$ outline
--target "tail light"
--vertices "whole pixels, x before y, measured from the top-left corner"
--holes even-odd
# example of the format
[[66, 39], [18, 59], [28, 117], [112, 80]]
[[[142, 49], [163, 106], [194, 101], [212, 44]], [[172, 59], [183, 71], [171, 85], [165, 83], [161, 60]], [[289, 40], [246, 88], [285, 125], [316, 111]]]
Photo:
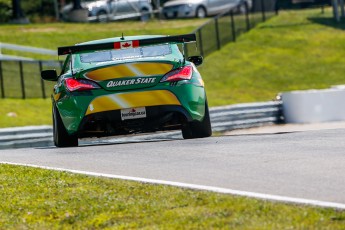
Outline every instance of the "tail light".
[[79, 79], [69, 78], [65, 80], [66, 87], [67, 87], [69, 91], [79, 91], [88, 90], [97, 89], [101, 87], [96, 83], [95, 82], [83, 79]]
[[193, 67], [189, 65], [190, 66], [185, 66], [178, 69], [173, 70], [169, 72], [162, 78], [160, 82], [172, 82], [184, 80], [190, 80], [192, 76], [193, 72]]

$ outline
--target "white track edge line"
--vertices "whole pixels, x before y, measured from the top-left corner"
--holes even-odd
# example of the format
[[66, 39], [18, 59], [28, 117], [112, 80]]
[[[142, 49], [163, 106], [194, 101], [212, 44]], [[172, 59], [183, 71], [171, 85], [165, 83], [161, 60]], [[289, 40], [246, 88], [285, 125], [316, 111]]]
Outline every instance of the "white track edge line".
[[37, 165], [21, 163], [5, 162], [0, 161], [0, 164], [5, 164], [19, 166], [24, 166], [43, 169], [72, 173], [85, 175], [99, 177], [103, 177], [108, 178], [125, 180], [145, 183], [154, 184], [166, 185], [190, 189], [208, 191], [219, 193], [228, 194], [261, 199], [265, 200], [269, 200], [282, 202], [299, 204], [315, 206], [327, 208], [344, 209], [345, 211], [345, 204], [339, 203], [329, 202], [314, 200], [300, 198], [296, 198], [283, 196], [260, 193], [251, 192], [229, 189], [218, 187], [209, 186], [192, 184], [161, 180], [144, 178], [118, 175], [100, 173], [69, 169]]

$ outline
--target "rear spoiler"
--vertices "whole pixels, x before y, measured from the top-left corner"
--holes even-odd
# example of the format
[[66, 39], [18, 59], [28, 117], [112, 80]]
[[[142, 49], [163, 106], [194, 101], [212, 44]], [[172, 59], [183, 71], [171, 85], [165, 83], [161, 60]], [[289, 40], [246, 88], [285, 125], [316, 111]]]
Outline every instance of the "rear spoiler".
[[74, 54], [75, 53], [85, 51], [107, 50], [110, 49], [120, 49], [133, 48], [141, 46], [145, 46], [152, 45], [168, 43], [185, 43], [196, 42], [196, 34], [187, 34], [183, 35], [171, 36], [152, 38], [137, 40], [112, 42], [96, 44], [80, 45], [61, 47], [58, 48], [58, 55]]

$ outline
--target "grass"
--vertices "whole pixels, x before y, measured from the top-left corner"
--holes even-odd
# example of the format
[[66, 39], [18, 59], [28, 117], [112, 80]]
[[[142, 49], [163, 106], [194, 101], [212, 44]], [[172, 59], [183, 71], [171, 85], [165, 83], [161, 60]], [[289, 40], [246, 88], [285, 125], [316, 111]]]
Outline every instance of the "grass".
[[[38, 61], [32, 62], [22, 62], [21, 66], [23, 70], [22, 72], [23, 76], [24, 92], [22, 90], [22, 83], [21, 78], [20, 63], [17, 61], [7, 61], [2, 63], [1, 67], [3, 76], [4, 94], [5, 98], [43, 98], [44, 94], [48, 98], [51, 93], [54, 83], [46, 81], [42, 81], [40, 75], [40, 69]], [[53, 62], [49, 61], [50, 62], [42, 62], [42, 69], [57, 69], [57, 71], [60, 71], [60, 65], [57, 61]], [[44, 92], [42, 89], [42, 84], [44, 87]]]
[[205, 63], [200, 69], [207, 86], [210, 105], [218, 105], [271, 100], [280, 92], [296, 90], [328, 88], [333, 85], [345, 83], [343, 75], [344, 70], [345, 42], [344, 44], [345, 35], [344, 26], [333, 21], [330, 8], [323, 14], [316, 9], [312, 10], [281, 12], [279, 16], [271, 19], [265, 23], [260, 24], [257, 28], [240, 37], [236, 43], [231, 43], [207, 57]]
[[196, 191], [168, 186], [154, 185], [103, 178], [92, 177], [33, 168], [5, 165], [0, 165], [0, 229], [132, 229], [136, 228], [149, 229], [284, 229], [343, 229], [345, 224], [345, 212], [329, 209], [277, 203], [208, 192]]
[[[130, 21], [107, 23], [102, 24], [96, 23], [87, 23], [83, 24], [79, 23], [51, 23], [43, 24], [13, 25], [0, 25], [0, 42], [13, 43], [21, 45], [31, 46], [55, 50], [60, 46], [64, 46], [73, 45], [77, 43], [93, 40], [111, 37], [117, 37], [122, 35], [122, 33], [126, 36], [134, 35], [155, 34], [170, 34], [168, 35], [189, 33], [202, 24], [208, 19], [197, 20], [199, 19], [188, 19], [186, 20], [174, 20], [164, 21], [154, 20], [144, 23], [136, 21]], [[3, 54], [8, 54], [47, 59], [52, 59], [52, 56], [43, 56], [3, 50]]]
[[51, 112], [51, 99], [28, 99], [24, 100], [18, 99], [0, 99], [0, 128], [12, 127], [32, 125], [52, 125]]

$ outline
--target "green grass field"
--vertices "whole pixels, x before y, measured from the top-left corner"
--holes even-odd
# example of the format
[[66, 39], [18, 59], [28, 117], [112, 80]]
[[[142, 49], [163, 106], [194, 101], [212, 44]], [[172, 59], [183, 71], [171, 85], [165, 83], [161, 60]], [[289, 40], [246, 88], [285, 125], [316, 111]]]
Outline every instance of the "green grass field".
[[177, 188], [169, 186], [155, 185], [126, 181], [85, 176], [61, 172], [24, 167], [4, 165], [0, 165], [0, 229], [274, 229], [344, 229], [345, 223], [345, 211], [271, 202], [221, 194]]
[[[152, 20], [145, 23], [134, 21], [130, 21], [107, 23], [87, 23], [83, 24], [79, 23], [55, 23], [24, 25], [0, 25], [0, 41], [2, 42], [50, 49], [55, 50], [60, 46], [66, 46], [87, 41], [112, 37], [117, 37], [122, 35], [122, 33], [126, 36], [134, 35], [155, 34], [167, 34], [172, 35], [189, 33], [207, 21], [209, 19], [196, 20], [198, 19], [188, 19], [186, 20], [172, 20], [166, 21]], [[16, 51], [10, 51], [4, 49], [2, 54], [10, 54], [47, 59], [51, 59], [51, 56], [42, 56]]]
[[257, 28], [244, 35], [235, 43], [230, 43], [220, 51], [214, 53], [207, 57], [205, 63], [200, 70], [206, 83], [210, 105], [220, 105], [246, 102], [265, 101], [273, 99], [278, 93], [286, 91], [310, 89], [322, 89], [333, 85], [345, 83], [343, 75], [344, 70], [345, 42], [345, 32], [340, 24], [334, 22], [329, 8], [324, 15], [318, 9], [301, 11], [281, 12], [279, 16], [271, 19], [265, 23], [260, 24]]

